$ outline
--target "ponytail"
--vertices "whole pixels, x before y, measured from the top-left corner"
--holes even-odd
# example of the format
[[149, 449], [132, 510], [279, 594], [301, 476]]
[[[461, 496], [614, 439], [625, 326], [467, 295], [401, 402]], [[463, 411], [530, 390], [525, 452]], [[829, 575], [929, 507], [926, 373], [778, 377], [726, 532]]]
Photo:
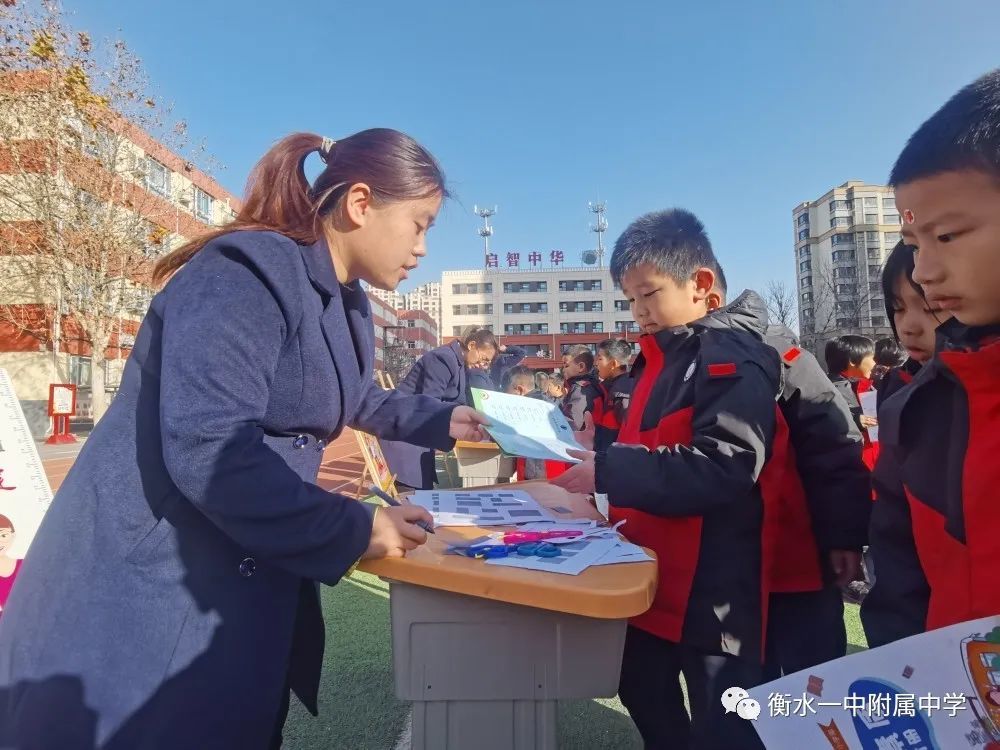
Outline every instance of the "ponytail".
[[[436, 194], [448, 196], [443, 173], [433, 156], [409, 136], [391, 129], [370, 129], [336, 141], [309, 133], [298, 133], [287, 136], [274, 145], [253, 168], [247, 182], [244, 205], [232, 222], [192, 240], [160, 259], [154, 267], [153, 281], [161, 284], [212, 240], [236, 231], [275, 231], [301, 244], [313, 244], [320, 238], [322, 231], [319, 219], [330, 214], [353, 183], [365, 183], [371, 188], [374, 201], [378, 203], [417, 199]], [[305, 175], [304, 164], [307, 157], [317, 151], [327, 166], [311, 187]]]

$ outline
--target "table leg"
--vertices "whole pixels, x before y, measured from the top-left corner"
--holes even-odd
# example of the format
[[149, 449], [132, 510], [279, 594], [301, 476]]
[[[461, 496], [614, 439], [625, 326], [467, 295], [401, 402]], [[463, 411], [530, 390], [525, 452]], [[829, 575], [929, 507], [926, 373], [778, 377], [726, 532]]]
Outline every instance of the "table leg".
[[412, 750], [557, 750], [556, 706], [559, 699], [609, 697], [616, 694], [627, 621], [590, 618], [504, 603], [407, 584], [389, 582], [395, 683], [397, 697], [413, 702]]

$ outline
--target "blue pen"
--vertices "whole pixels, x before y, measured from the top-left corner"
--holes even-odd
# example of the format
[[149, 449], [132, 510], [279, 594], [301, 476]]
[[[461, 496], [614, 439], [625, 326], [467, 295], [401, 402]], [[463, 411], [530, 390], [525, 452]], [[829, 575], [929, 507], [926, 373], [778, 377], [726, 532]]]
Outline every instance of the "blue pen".
[[[397, 499], [392, 497], [378, 488], [372, 486], [368, 488], [368, 492], [378, 497], [384, 501], [389, 505], [395, 507], [399, 507], [402, 505]], [[431, 534], [435, 534], [433, 527], [423, 521], [415, 521], [414, 524]]]

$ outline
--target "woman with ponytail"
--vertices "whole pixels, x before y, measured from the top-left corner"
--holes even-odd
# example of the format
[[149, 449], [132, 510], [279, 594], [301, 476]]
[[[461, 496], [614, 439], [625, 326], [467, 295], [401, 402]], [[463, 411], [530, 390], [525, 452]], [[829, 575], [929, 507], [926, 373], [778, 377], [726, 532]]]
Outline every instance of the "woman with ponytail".
[[[325, 639], [317, 583], [335, 584], [362, 558], [402, 555], [427, 539], [415, 522], [432, 520], [424, 510], [411, 506], [378, 509], [315, 485], [324, 447], [347, 426], [444, 450], [456, 439], [481, 439], [482, 416], [467, 406], [447, 405], [431, 397], [384, 391], [373, 383], [374, 333], [363, 282], [393, 290], [426, 253], [426, 235], [447, 193], [443, 174], [431, 155], [402, 132], [370, 129], [336, 142], [309, 134], [289, 135], [264, 156], [250, 176], [244, 207], [234, 222], [161, 258], [153, 276], [164, 284], [141, 325], [116, 398], [90, 437], [57, 494], [26, 556], [0, 624], [0, 744], [36, 748], [278, 748], [290, 687], [314, 714]], [[326, 167], [311, 186], [302, 168], [308, 155], [318, 152]]]

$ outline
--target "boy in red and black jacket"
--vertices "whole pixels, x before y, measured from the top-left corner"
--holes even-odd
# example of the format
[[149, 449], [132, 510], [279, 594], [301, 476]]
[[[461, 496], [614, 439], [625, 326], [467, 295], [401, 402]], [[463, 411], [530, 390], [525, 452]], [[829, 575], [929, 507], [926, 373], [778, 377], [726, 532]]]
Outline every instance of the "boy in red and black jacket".
[[586, 345], [576, 345], [571, 347], [563, 357], [562, 373], [566, 392], [561, 405], [561, 409], [575, 430], [582, 430], [584, 426], [584, 415], [603, 407], [603, 392], [597, 378], [593, 373], [595, 356]]
[[995, 70], [961, 90], [915, 132], [895, 163], [890, 179], [902, 220], [902, 238], [916, 249], [913, 281], [922, 287], [929, 307], [949, 311], [954, 317], [937, 329], [937, 353], [916, 374], [911, 383], [885, 402], [879, 417], [882, 454], [874, 476], [875, 495], [870, 532], [870, 549], [875, 565], [875, 583], [861, 610], [869, 645], [876, 646], [923, 631], [1000, 613], [1000, 578], [995, 567], [1000, 555], [1000, 460], [1000, 255], [1000, 70]]
[[[847, 644], [842, 589], [859, 575], [862, 548], [866, 545], [871, 503], [870, 473], [862, 461], [862, 437], [846, 403], [814, 357], [800, 346], [796, 335], [784, 325], [768, 325], [763, 340], [779, 354], [782, 364], [782, 385], [778, 400], [781, 417], [777, 433], [787, 432], [787, 440], [775, 440], [775, 450], [762, 478], [771, 524], [765, 523], [765, 540], [773, 545], [767, 587], [770, 593], [767, 623], [765, 674], [769, 680], [845, 656]], [[725, 279], [720, 277], [711, 306], [725, 312]]]
[[608, 339], [598, 343], [595, 364], [604, 398], [593, 416], [595, 428], [595, 450], [604, 450], [616, 440], [627, 411], [633, 386], [633, 382], [627, 371], [632, 354], [632, 347], [627, 341], [620, 339]]
[[[652, 548], [658, 557], [659, 583], [651, 610], [631, 620], [626, 637], [619, 691], [648, 748], [760, 748], [752, 724], [724, 711], [719, 697], [732, 686], [747, 687], [761, 682], [762, 620], [766, 594], [762, 594], [762, 539], [763, 503], [758, 482], [774, 439], [780, 366], [776, 353], [760, 340], [761, 324], [710, 314], [707, 302], [718, 275], [718, 265], [701, 222], [689, 212], [676, 209], [646, 215], [633, 222], [617, 240], [611, 261], [611, 275], [629, 300], [633, 317], [644, 332], [632, 374], [635, 382], [630, 405], [617, 442], [601, 452], [578, 452], [582, 461], [553, 482], [571, 491], [607, 493], [612, 520], [628, 520], [621, 530], [631, 541]], [[689, 718], [678, 679], [684, 674], [691, 713]], [[736, 329], [746, 325], [759, 328], [757, 336]], [[746, 316], [741, 309], [730, 316]]]
[[878, 424], [874, 419], [863, 414], [860, 399], [861, 395], [873, 389], [871, 374], [875, 367], [875, 344], [869, 337], [847, 334], [827, 342], [824, 353], [830, 380], [847, 403], [863, 438], [863, 461], [869, 470], [873, 470], [878, 456], [878, 446], [871, 441], [867, 429]]

